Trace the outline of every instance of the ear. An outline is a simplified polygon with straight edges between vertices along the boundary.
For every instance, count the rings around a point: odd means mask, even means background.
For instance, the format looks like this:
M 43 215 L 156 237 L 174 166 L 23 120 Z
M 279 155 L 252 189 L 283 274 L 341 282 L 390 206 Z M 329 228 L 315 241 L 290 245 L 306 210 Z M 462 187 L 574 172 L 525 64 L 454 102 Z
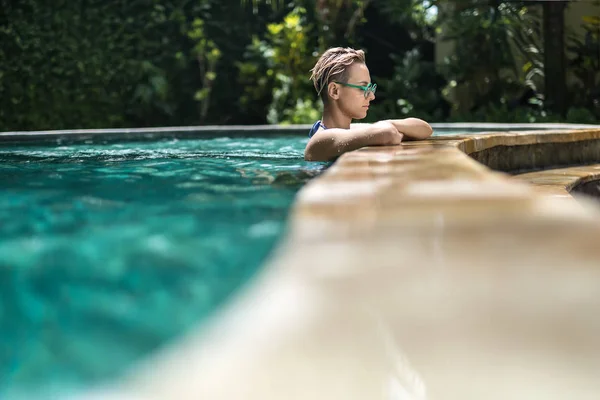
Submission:
M 328 93 L 329 97 L 335 100 L 339 99 L 340 95 L 338 86 L 333 82 L 330 82 L 328 85 Z

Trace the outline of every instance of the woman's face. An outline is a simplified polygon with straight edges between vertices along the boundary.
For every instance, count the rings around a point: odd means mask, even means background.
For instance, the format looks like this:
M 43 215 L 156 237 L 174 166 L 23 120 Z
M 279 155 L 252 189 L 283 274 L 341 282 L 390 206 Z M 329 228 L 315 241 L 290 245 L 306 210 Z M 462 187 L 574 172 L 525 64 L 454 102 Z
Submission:
M 370 91 L 366 92 L 359 88 L 354 88 L 338 84 L 339 96 L 338 103 L 341 110 L 347 115 L 353 119 L 362 119 L 366 117 L 369 107 L 371 101 L 375 99 L 374 93 Z M 370 73 L 366 65 L 362 63 L 354 63 L 348 67 L 348 78 L 346 83 L 359 86 L 366 86 L 371 83 Z M 365 97 L 365 92 L 368 95 Z

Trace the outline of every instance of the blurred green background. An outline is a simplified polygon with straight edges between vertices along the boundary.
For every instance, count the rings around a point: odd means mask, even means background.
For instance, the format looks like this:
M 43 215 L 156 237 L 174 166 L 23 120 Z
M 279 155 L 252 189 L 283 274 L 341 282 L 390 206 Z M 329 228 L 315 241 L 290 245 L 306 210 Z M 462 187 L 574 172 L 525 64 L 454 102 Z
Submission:
M 600 122 L 600 1 L 579 1 L 419 0 L 135 0 L 127 1 L 89 0 L 21 1 L 0 0 L 0 131 L 225 124 L 310 123 L 320 117 L 321 105 L 308 77 L 319 53 L 331 46 L 351 46 L 365 50 L 373 81 L 378 83 L 376 106 L 371 108 L 368 120 L 414 116 L 433 122 L 556 122 L 596 123 Z

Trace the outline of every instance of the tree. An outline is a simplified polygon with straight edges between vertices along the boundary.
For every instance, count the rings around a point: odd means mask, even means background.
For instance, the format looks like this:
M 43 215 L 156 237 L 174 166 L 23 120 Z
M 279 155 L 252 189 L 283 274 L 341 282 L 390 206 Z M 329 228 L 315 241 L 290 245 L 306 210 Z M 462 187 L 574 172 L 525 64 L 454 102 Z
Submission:
M 564 12 L 568 1 L 544 1 L 543 6 L 544 53 L 545 96 L 545 102 L 547 107 L 551 110 L 563 116 L 566 114 L 566 97 L 567 93 L 566 84 L 566 69 L 564 27 Z

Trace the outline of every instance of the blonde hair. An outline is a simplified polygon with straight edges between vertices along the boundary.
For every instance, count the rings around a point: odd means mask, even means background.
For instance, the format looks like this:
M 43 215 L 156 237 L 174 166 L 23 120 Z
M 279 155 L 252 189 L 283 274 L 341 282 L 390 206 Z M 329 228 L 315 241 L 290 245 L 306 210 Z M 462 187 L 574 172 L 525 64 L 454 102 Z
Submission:
M 322 54 L 311 71 L 312 72 L 311 79 L 317 92 L 325 103 L 327 100 L 327 91 L 325 89 L 329 83 L 335 80 L 344 82 L 348 79 L 347 68 L 355 62 L 365 63 L 365 55 L 363 50 L 357 50 L 350 48 L 335 47 L 329 49 Z

